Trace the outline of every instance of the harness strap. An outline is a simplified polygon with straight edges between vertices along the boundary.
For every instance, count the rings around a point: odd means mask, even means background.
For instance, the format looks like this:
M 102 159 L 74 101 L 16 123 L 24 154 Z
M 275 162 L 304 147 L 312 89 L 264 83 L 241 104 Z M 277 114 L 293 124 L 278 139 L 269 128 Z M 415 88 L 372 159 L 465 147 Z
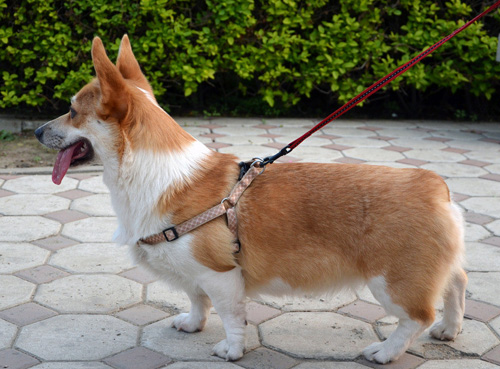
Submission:
M 232 189 L 228 197 L 224 198 L 221 203 L 190 219 L 178 225 L 167 228 L 160 232 L 141 239 L 137 242 L 150 245 L 154 245 L 165 241 L 170 242 L 175 240 L 183 235 L 224 214 L 227 214 L 228 226 L 231 231 L 235 236 L 235 243 L 238 243 L 237 224 L 237 220 L 236 213 L 234 208 L 243 193 L 257 176 L 262 173 L 263 169 L 253 165 L 239 182 Z M 227 209 L 224 203 L 227 201 L 230 205 Z M 236 252 L 240 249 L 238 244 Z

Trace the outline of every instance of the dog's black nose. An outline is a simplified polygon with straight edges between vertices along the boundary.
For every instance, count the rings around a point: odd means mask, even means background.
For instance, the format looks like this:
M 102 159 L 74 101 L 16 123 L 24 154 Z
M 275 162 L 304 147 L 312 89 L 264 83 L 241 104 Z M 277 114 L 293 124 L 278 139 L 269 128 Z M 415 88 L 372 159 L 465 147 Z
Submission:
M 42 127 L 37 128 L 34 133 L 37 139 L 40 141 L 43 134 L 43 126 L 40 126 Z

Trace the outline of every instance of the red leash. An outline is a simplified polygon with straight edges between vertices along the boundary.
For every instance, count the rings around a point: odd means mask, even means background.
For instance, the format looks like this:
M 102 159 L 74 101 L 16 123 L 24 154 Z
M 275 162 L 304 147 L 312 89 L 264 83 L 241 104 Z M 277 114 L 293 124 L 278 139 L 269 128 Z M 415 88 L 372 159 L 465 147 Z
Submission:
M 289 153 L 312 134 L 339 117 L 386 85 L 393 80 L 398 77 L 452 38 L 478 20 L 495 9 L 500 6 L 500 0 L 497 0 L 493 5 L 459 28 L 426 50 L 421 53 L 405 64 L 401 66 L 372 85 L 331 114 L 320 122 L 310 130 L 300 137 L 290 143 L 273 156 L 264 158 L 262 163 L 260 163 L 260 167 L 273 163 L 276 159 Z

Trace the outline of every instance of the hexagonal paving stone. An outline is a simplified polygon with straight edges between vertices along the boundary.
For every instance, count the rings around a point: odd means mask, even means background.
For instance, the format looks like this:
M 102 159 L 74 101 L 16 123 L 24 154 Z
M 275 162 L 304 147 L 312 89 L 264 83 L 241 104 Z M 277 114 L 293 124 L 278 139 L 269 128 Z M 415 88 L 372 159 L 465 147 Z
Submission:
M 119 273 L 124 271 L 133 267 L 133 264 L 128 252 L 128 247 L 110 243 L 84 243 L 65 248 L 56 252 L 50 260 L 49 264 L 60 267 L 72 272 L 83 273 Z
M 471 141 L 478 140 L 482 138 L 483 138 L 480 134 L 468 132 L 466 132 L 462 130 L 455 129 L 453 130 L 440 130 L 435 132 L 431 132 L 431 136 L 434 137 L 440 138 L 442 137 L 450 139 L 457 139 L 461 140 L 466 139 Z
M 343 292 L 329 296 L 313 296 L 309 295 L 297 296 L 291 296 L 279 297 L 267 295 L 262 295 L 254 300 L 256 300 L 272 306 L 283 311 L 293 312 L 296 311 L 330 311 L 342 306 L 346 305 L 356 300 L 356 296 L 354 292 L 350 291 L 343 291 Z
M 138 305 L 121 311 L 116 314 L 116 316 L 124 320 L 136 325 L 146 325 L 160 320 L 165 318 L 169 316 L 170 314 L 158 309 L 152 307 L 147 305 Z
M 24 270 L 16 273 L 17 276 L 36 284 L 41 284 L 50 282 L 55 280 L 69 275 L 69 273 L 49 265 L 44 264 L 34 268 Z
M 413 130 L 409 130 L 407 125 L 402 127 L 389 127 L 377 132 L 386 136 L 392 136 L 396 138 L 404 139 L 407 138 L 411 139 L 415 141 L 423 141 L 419 139 L 428 138 L 430 135 L 427 131 Z
M 294 359 L 281 353 L 264 348 L 261 347 L 247 353 L 237 362 L 239 366 L 241 366 L 247 369 L 289 369 L 296 366 L 299 363 Z
M 464 360 L 437 360 L 429 361 L 425 363 L 418 367 L 418 369 L 498 369 L 498 366 L 481 360 L 466 359 Z
M 0 229 L 9 231 L 4 231 L 0 232 L 0 241 L 15 242 L 27 242 L 52 236 L 57 234 L 61 227 L 61 223 L 38 216 L 4 216 L 0 218 Z
M 464 238 L 466 242 L 473 242 L 482 240 L 489 237 L 491 233 L 487 231 L 483 226 L 475 224 L 467 223 L 465 225 L 465 236 Z
M 500 317 L 498 317 L 496 318 L 490 322 L 490 326 L 494 329 L 498 336 L 499 335 L 500 337 Z
M 66 247 L 77 244 L 79 242 L 60 236 L 49 237 L 51 238 L 41 239 L 33 242 L 33 244 L 40 246 L 51 251 L 55 251 L 60 249 Z
M 331 140 L 314 136 L 310 136 L 307 140 L 303 141 L 299 147 L 302 149 L 302 148 L 306 148 L 306 147 L 310 149 L 310 153 L 314 151 L 314 149 L 319 149 L 321 153 L 321 146 L 328 145 L 332 143 Z M 281 143 L 279 148 L 286 146 L 286 144 L 296 138 L 296 137 L 286 136 L 284 137 L 280 137 L 276 140 Z
M 38 364 L 40 361 L 36 359 L 31 356 L 17 350 L 12 349 L 8 348 L 0 351 L 0 362 L 3 368 L 16 369 L 23 369 L 30 368 L 34 365 Z
M 33 195 L 29 194 L 19 194 L 0 198 L 0 213 L 7 215 L 43 215 L 55 211 L 67 209 L 70 204 L 70 200 L 56 196 L 45 194 L 37 194 Z
M 136 345 L 138 328 L 130 324 L 110 316 L 94 315 L 61 315 L 32 324 L 22 328 L 16 343 L 17 347 L 46 360 L 62 361 L 67 360 L 99 360 L 122 351 Z
M 467 243 L 466 250 L 466 269 L 470 271 L 481 271 L 485 272 L 492 271 L 500 272 L 500 247 L 493 246 L 480 243 Z
M 458 351 L 468 355 L 476 355 L 480 356 L 489 350 L 500 342 L 485 324 L 478 321 L 465 319 L 462 328 L 461 332 L 454 341 L 440 341 L 435 339 L 430 336 L 428 330 L 426 331 L 410 346 L 409 351 L 428 359 L 440 359 L 449 355 L 450 350 L 446 348 L 442 348 L 443 345 L 448 346 Z M 386 338 L 396 329 L 396 325 L 390 325 L 388 326 L 382 326 L 378 328 L 382 335 Z
M 333 125 L 327 126 L 322 129 L 322 133 L 326 134 L 338 136 L 343 137 L 368 137 L 374 135 L 373 131 L 366 130 L 362 129 L 358 129 L 351 126 L 343 127 L 337 124 Z
M 144 369 L 157 369 L 159 366 L 167 364 L 171 362 L 170 358 L 164 355 L 143 347 L 135 347 L 113 356 L 106 359 L 105 362 L 116 368 L 125 369 L 135 369 L 139 368 Z
M 476 213 L 488 215 L 495 218 L 500 218 L 500 197 L 496 196 L 497 197 L 474 197 L 460 202 L 461 205 L 467 209 Z
M 370 324 L 329 312 L 302 312 L 298 313 L 286 313 L 260 325 L 263 345 L 270 347 L 297 357 L 316 359 L 336 359 L 345 360 L 357 358 L 366 346 L 379 341 Z
M 490 223 L 486 225 L 486 228 L 495 234 L 495 235 L 500 236 L 500 220 L 496 220 L 496 221 Z
M 315 122 L 320 122 L 313 119 L 307 118 L 267 118 L 261 120 L 263 126 L 269 125 L 278 127 L 283 126 L 295 126 L 304 127 L 311 126 Z M 352 125 L 358 125 L 358 122 L 352 122 Z M 216 122 L 221 118 L 216 118 Z M 364 123 L 359 124 L 364 126 Z
M 468 165 L 457 163 L 429 163 L 421 166 L 421 168 L 433 171 L 443 176 L 448 177 L 477 177 L 486 174 L 486 170 L 476 166 Z
M 13 341 L 17 333 L 17 327 L 13 324 L 7 322 L 1 319 L 0 320 L 0 350 L 7 348 L 10 348 Z
M 295 126 L 290 126 L 286 125 L 288 126 L 278 126 L 275 128 L 268 129 L 270 133 L 284 136 L 288 136 L 289 140 L 285 140 L 288 141 L 298 137 L 302 135 L 306 132 L 306 129 L 302 126 L 301 125 Z M 304 122 L 304 126 L 307 125 L 312 125 L 311 121 L 307 122 Z
M 230 126 L 226 126 L 218 128 L 213 128 L 213 132 L 217 134 L 231 135 L 241 135 L 242 133 L 242 125 L 228 125 Z M 244 130 L 246 136 L 257 136 L 260 134 L 265 133 L 265 131 L 261 129 L 252 127 L 251 126 L 247 126 Z
M 191 305 L 190 301 L 185 292 L 171 288 L 168 284 L 161 280 L 149 284 L 147 287 L 146 301 L 153 304 L 175 310 L 177 312 L 189 312 L 190 307 Z
M 107 187 L 103 182 L 103 178 L 102 175 L 98 175 L 100 176 L 95 176 L 80 181 L 80 184 L 78 185 L 78 189 L 94 193 L 109 193 L 109 189 Z
M 137 303 L 141 301 L 142 286 L 136 282 L 114 275 L 75 275 L 63 278 L 40 286 L 34 298 L 35 301 L 59 311 L 69 313 L 78 312 L 107 313 Z
M 31 244 L 25 243 L 0 243 L 0 273 L 14 273 L 21 270 L 31 268 L 43 264 L 49 255 L 49 251 Z
M 494 165 L 489 165 L 484 167 L 484 169 L 491 173 L 496 174 L 500 174 L 500 164 L 492 164 Z
M 434 162 L 458 162 L 466 159 L 463 155 L 456 153 L 447 151 L 432 149 L 419 149 L 417 150 L 413 150 L 405 152 L 405 156 L 409 158 L 425 161 Z
M 254 301 L 248 301 L 246 304 L 246 318 L 248 322 L 257 325 L 265 321 L 275 317 L 281 314 L 281 311 L 277 309 L 258 303 Z
M 211 355 L 212 348 L 220 341 L 226 338 L 222 323 L 219 317 L 215 314 L 210 314 L 203 332 L 191 333 L 186 333 L 171 327 L 172 322 L 175 316 L 150 325 L 144 328 L 141 345 L 148 348 L 162 353 L 176 360 L 196 360 L 219 361 L 222 359 Z M 246 350 L 252 350 L 259 346 L 259 341 L 256 327 L 249 324 L 246 328 Z
M 393 145 L 402 147 L 406 147 L 418 150 L 427 150 L 431 149 L 438 150 L 446 148 L 446 144 L 436 141 L 417 139 L 410 137 L 408 138 L 403 138 L 395 139 L 390 141 Z
M 248 160 L 254 157 L 264 157 L 269 155 L 273 155 L 276 153 L 277 149 L 255 145 L 256 146 L 250 145 L 243 145 L 239 146 L 232 146 L 221 148 L 217 151 L 224 153 L 234 154 L 242 160 Z
M 75 210 L 94 216 L 115 216 L 116 214 L 112 208 L 110 196 L 107 194 L 96 194 L 89 196 L 83 197 L 79 199 L 74 200 L 71 206 L 71 210 Z
M 113 369 L 113 368 L 105 364 L 97 362 L 91 362 L 85 361 L 87 362 L 46 362 L 35 366 L 30 369 L 70 369 L 68 368 L 75 369 Z
M 500 272 L 491 272 L 487 273 L 477 272 L 470 272 L 468 275 L 468 281 L 467 290 L 469 294 L 468 297 L 469 298 L 486 302 L 490 303 L 497 306 L 500 306 L 500 293 L 492 293 L 492 291 L 497 291 L 500 284 Z
M 391 151 L 375 148 L 364 147 L 362 148 L 356 148 L 348 149 L 343 151 L 346 157 L 358 159 L 368 161 L 377 161 L 379 162 L 390 161 L 388 162 L 404 159 L 403 155 L 397 152 Z
M 387 147 L 388 143 L 383 140 L 379 140 L 371 138 L 361 138 L 345 137 L 341 137 L 343 138 L 333 139 L 334 143 L 340 145 L 354 147 L 371 147 L 378 148 Z
M 500 156 L 498 150 L 498 145 L 491 146 L 491 149 L 486 149 L 484 148 L 487 144 L 486 142 L 482 141 L 480 142 L 483 146 L 483 149 L 476 150 L 465 154 L 466 157 L 470 159 L 493 163 L 500 163 Z
M 19 305 L 5 310 L 0 311 L 0 317 L 10 322 L 19 326 L 23 326 L 34 323 L 41 320 L 57 315 L 57 313 L 47 308 L 31 302 Z
M 307 363 L 303 363 L 293 368 L 296 369 L 366 369 L 367 367 L 363 365 L 357 363 L 351 362 L 309 362 Z
M 2 310 L 19 304 L 28 302 L 32 295 L 35 290 L 35 285 L 14 276 L 6 275 L 0 275 L 0 310 Z
M 343 157 L 341 153 L 337 151 L 325 148 L 315 147 L 301 146 L 293 152 L 294 156 L 308 162 L 323 163 L 331 163 L 335 160 Z
M 446 181 L 451 191 L 467 195 L 476 196 L 497 196 L 500 192 L 500 182 L 493 181 L 477 178 L 451 178 Z
M 259 136 L 221 136 L 223 137 L 216 138 L 216 142 L 219 142 L 238 146 L 241 145 L 261 145 L 266 144 L 273 143 L 273 139 Z
M 67 176 L 60 185 L 56 185 L 53 183 L 50 175 L 38 175 L 36 176 L 25 176 L 7 181 L 3 186 L 3 189 L 18 193 L 35 194 L 51 194 L 71 190 L 76 188 L 78 181 Z
M 67 210 L 61 210 L 45 214 L 45 217 L 55 220 L 63 224 L 64 224 L 78 220 L 84 219 L 89 217 L 88 215 L 74 210 L 70 210 L 66 209 Z
M 484 156 L 480 154 L 482 151 L 486 150 L 490 151 L 495 149 L 498 145 L 498 144 L 481 140 L 467 141 L 469 140 L 454 140 L 449 143 L 451 147 L 463 149 L 471 151 L 463 154 L 469 159 L 477 160 L 482 161 L 489 161 L 485 160 Z
M 116 217 L 92 217 L 69 223 L 64 225 L 62 232 L 62 235 L 84 242 L 108 242 L 112 241 L 113 235 L 118 226 L 118 223 Z
M 241 367 L 232 363 L 224 362 L 179 362 L 172 364 L 167 367 L 163 367 L 160 369 L 218 369 L 241 369 Z

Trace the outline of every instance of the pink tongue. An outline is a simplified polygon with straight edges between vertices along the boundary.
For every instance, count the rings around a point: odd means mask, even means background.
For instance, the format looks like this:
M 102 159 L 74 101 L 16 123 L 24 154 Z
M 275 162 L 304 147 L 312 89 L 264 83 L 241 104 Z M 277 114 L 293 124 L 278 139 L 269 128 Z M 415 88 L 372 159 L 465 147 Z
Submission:
M 67 148 L 62 150 L 59 152 L 53 169 L 52 178 L 53 183 L 60 185 L 71 163 L 73 156 L 73 154 L 76 148 L 81 145 L 81 142 L 78 142 L 73 145 Z

